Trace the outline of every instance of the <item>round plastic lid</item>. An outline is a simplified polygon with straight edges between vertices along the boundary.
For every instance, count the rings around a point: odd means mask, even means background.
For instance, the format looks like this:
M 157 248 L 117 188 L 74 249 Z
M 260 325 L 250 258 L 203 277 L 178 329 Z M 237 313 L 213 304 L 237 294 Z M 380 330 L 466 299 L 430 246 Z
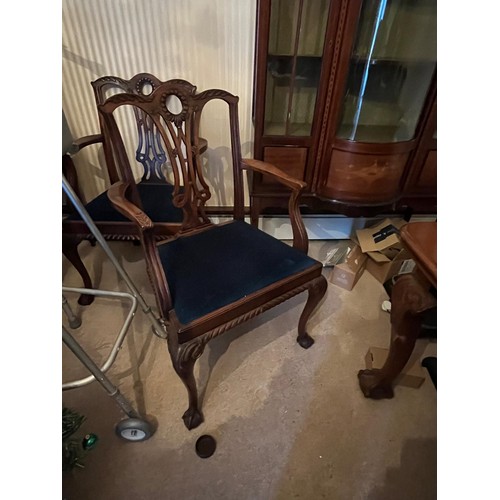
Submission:
M 195 445 L 197 455 L 201 458 L 207 458 L 213 455 L 215 451 L 216 447 L 216 441 L 212 436 L 208 435 L 203 435 L 198 438 Z

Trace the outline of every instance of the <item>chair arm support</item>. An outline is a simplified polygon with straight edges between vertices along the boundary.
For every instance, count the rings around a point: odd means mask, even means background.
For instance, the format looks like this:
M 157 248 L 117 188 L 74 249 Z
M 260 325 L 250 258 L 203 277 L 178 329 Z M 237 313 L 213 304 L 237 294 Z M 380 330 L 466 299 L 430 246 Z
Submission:
M 291 222 L 293 237 L 293 247 L 307 254 L 308 250 L 308 236 L 302 218 L 298 204 L 299 199 L 307 183 L 292 177 L 282 171 L 274 165 L 259 160 L 251 159 L 242 159 L 242 168 L 247 169 L 271 176 L 276 180 L 288 187 L 292 190 L 289 200 L 288 209 Z
M 71 153 L 74 154 L 78 152 L 84 148 L 90 145 L 103 142 L 103 138 L 102 134 L 96 134 L 92 135 L 84 136 L 73 141 L 72 146 Z
M 156 245 L 153 229 L 154 225 L 150 218 L 141 210 L 126 198 L 125 194 L 129 187 L 128 183 L 120 181 L 112 185 L 107 192 L 108 197 L 115 208 L 126 217 L 136 224 L 139 228 L 147 265 L 147 271 L 152 285 L 155 290 L 155 294 L 158 306 L 164 317 L 168 317 L 169 313 L 172 308 L 172 301 L 167 280 L 161 264 L 160 259 Z
M 155 227 L 152 220 L 140 209 L 126 198 L 126 192 L 129 187 L 129 184 L 120 181 L 112 185 L 107 192 L 108 197 L 112 204 L 119 212 L 137 225 L 141 232 L 146 229 Z

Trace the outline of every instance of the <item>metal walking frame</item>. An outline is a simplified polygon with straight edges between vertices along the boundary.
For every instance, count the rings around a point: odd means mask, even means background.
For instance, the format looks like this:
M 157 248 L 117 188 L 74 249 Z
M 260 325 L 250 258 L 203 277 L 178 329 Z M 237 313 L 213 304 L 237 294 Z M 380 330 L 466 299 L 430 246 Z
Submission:
M 62 183 L 64 191 L 106 254 L 129 289 L 131 293 L 104 290 L 69 287 L 63 287 L 62 307 L 68 318 L 71 328 L 77 328 L 81 325 L 81 321 L 71 310 L 64 293 L 80 293 L 102 297 L 109 297 L 130 300 L 130 308 L 126 318 L 107 359 L 100 368 L 96 364 L 63 325 L 62 332 L 62 338 L 64 343 L 90 372 L 90 376 L 62 384 L 62 389 L 67 390 L 81 387 L 97 380 L 125 413 L 129 417 L 117 424 L 116 429 L 117 435 L 129 441 L 142 441 L 148 439 L 155 431 L 154 426 L 140 415 L 106 376 L 105 372 L 112 366 L 120 349 L 139 304 L 151 322 L 154 333 L 162 339 L 166 339 L 166 332 L 161 322 L 155 315 L 113 253 L 111 249 L 63 174 Z

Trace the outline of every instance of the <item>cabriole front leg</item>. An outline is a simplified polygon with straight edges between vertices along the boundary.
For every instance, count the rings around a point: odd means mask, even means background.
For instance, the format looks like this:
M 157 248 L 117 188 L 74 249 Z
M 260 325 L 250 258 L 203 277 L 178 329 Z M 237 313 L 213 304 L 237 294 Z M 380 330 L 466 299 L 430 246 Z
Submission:
M 327 289 L 327 280 L 321 275 L 313 281 L 312 285 L 308 290 L 308 298 L 299 320 L 297 341 L 302 348 L 307 349 L 313 345 L 314 339 L 306 332 L 306 325 L 311 315 L 325 294 Z
M 183 415 L 184 425 L 190 430 L 196 428 L 202 423 L 204 419 L 199 407 L 198 394 L 196 380 L 194 374 L 194 367 L 197 359 L 202 355 L 206 343 L 196 340 L 178 347 L 177 358 L 174 362 L 174 369 L 181 379 L 187 389 L 189 404 L 188 408 Z

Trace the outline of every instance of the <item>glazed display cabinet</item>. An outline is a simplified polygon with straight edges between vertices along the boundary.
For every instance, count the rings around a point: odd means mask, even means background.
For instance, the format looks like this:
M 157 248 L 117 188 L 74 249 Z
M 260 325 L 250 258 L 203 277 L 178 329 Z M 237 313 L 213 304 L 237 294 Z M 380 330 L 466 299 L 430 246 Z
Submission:
M 437 140 L 436 135 L 436 0 L 258 0 L 256 44 L 254 110 L 255 136 L 254 157 L 272 163 L 290 174 L 307 182 L 308 187 L 303 200 L 303 208 L 315 213 L 332 212 L 363 215 L 381 211 L 432 213 L 436 211 Z M 261 214 L 284 207 L 284 192 L 264 176 L 254 176 L 251 183 L 251 208 L 253 222 Z

